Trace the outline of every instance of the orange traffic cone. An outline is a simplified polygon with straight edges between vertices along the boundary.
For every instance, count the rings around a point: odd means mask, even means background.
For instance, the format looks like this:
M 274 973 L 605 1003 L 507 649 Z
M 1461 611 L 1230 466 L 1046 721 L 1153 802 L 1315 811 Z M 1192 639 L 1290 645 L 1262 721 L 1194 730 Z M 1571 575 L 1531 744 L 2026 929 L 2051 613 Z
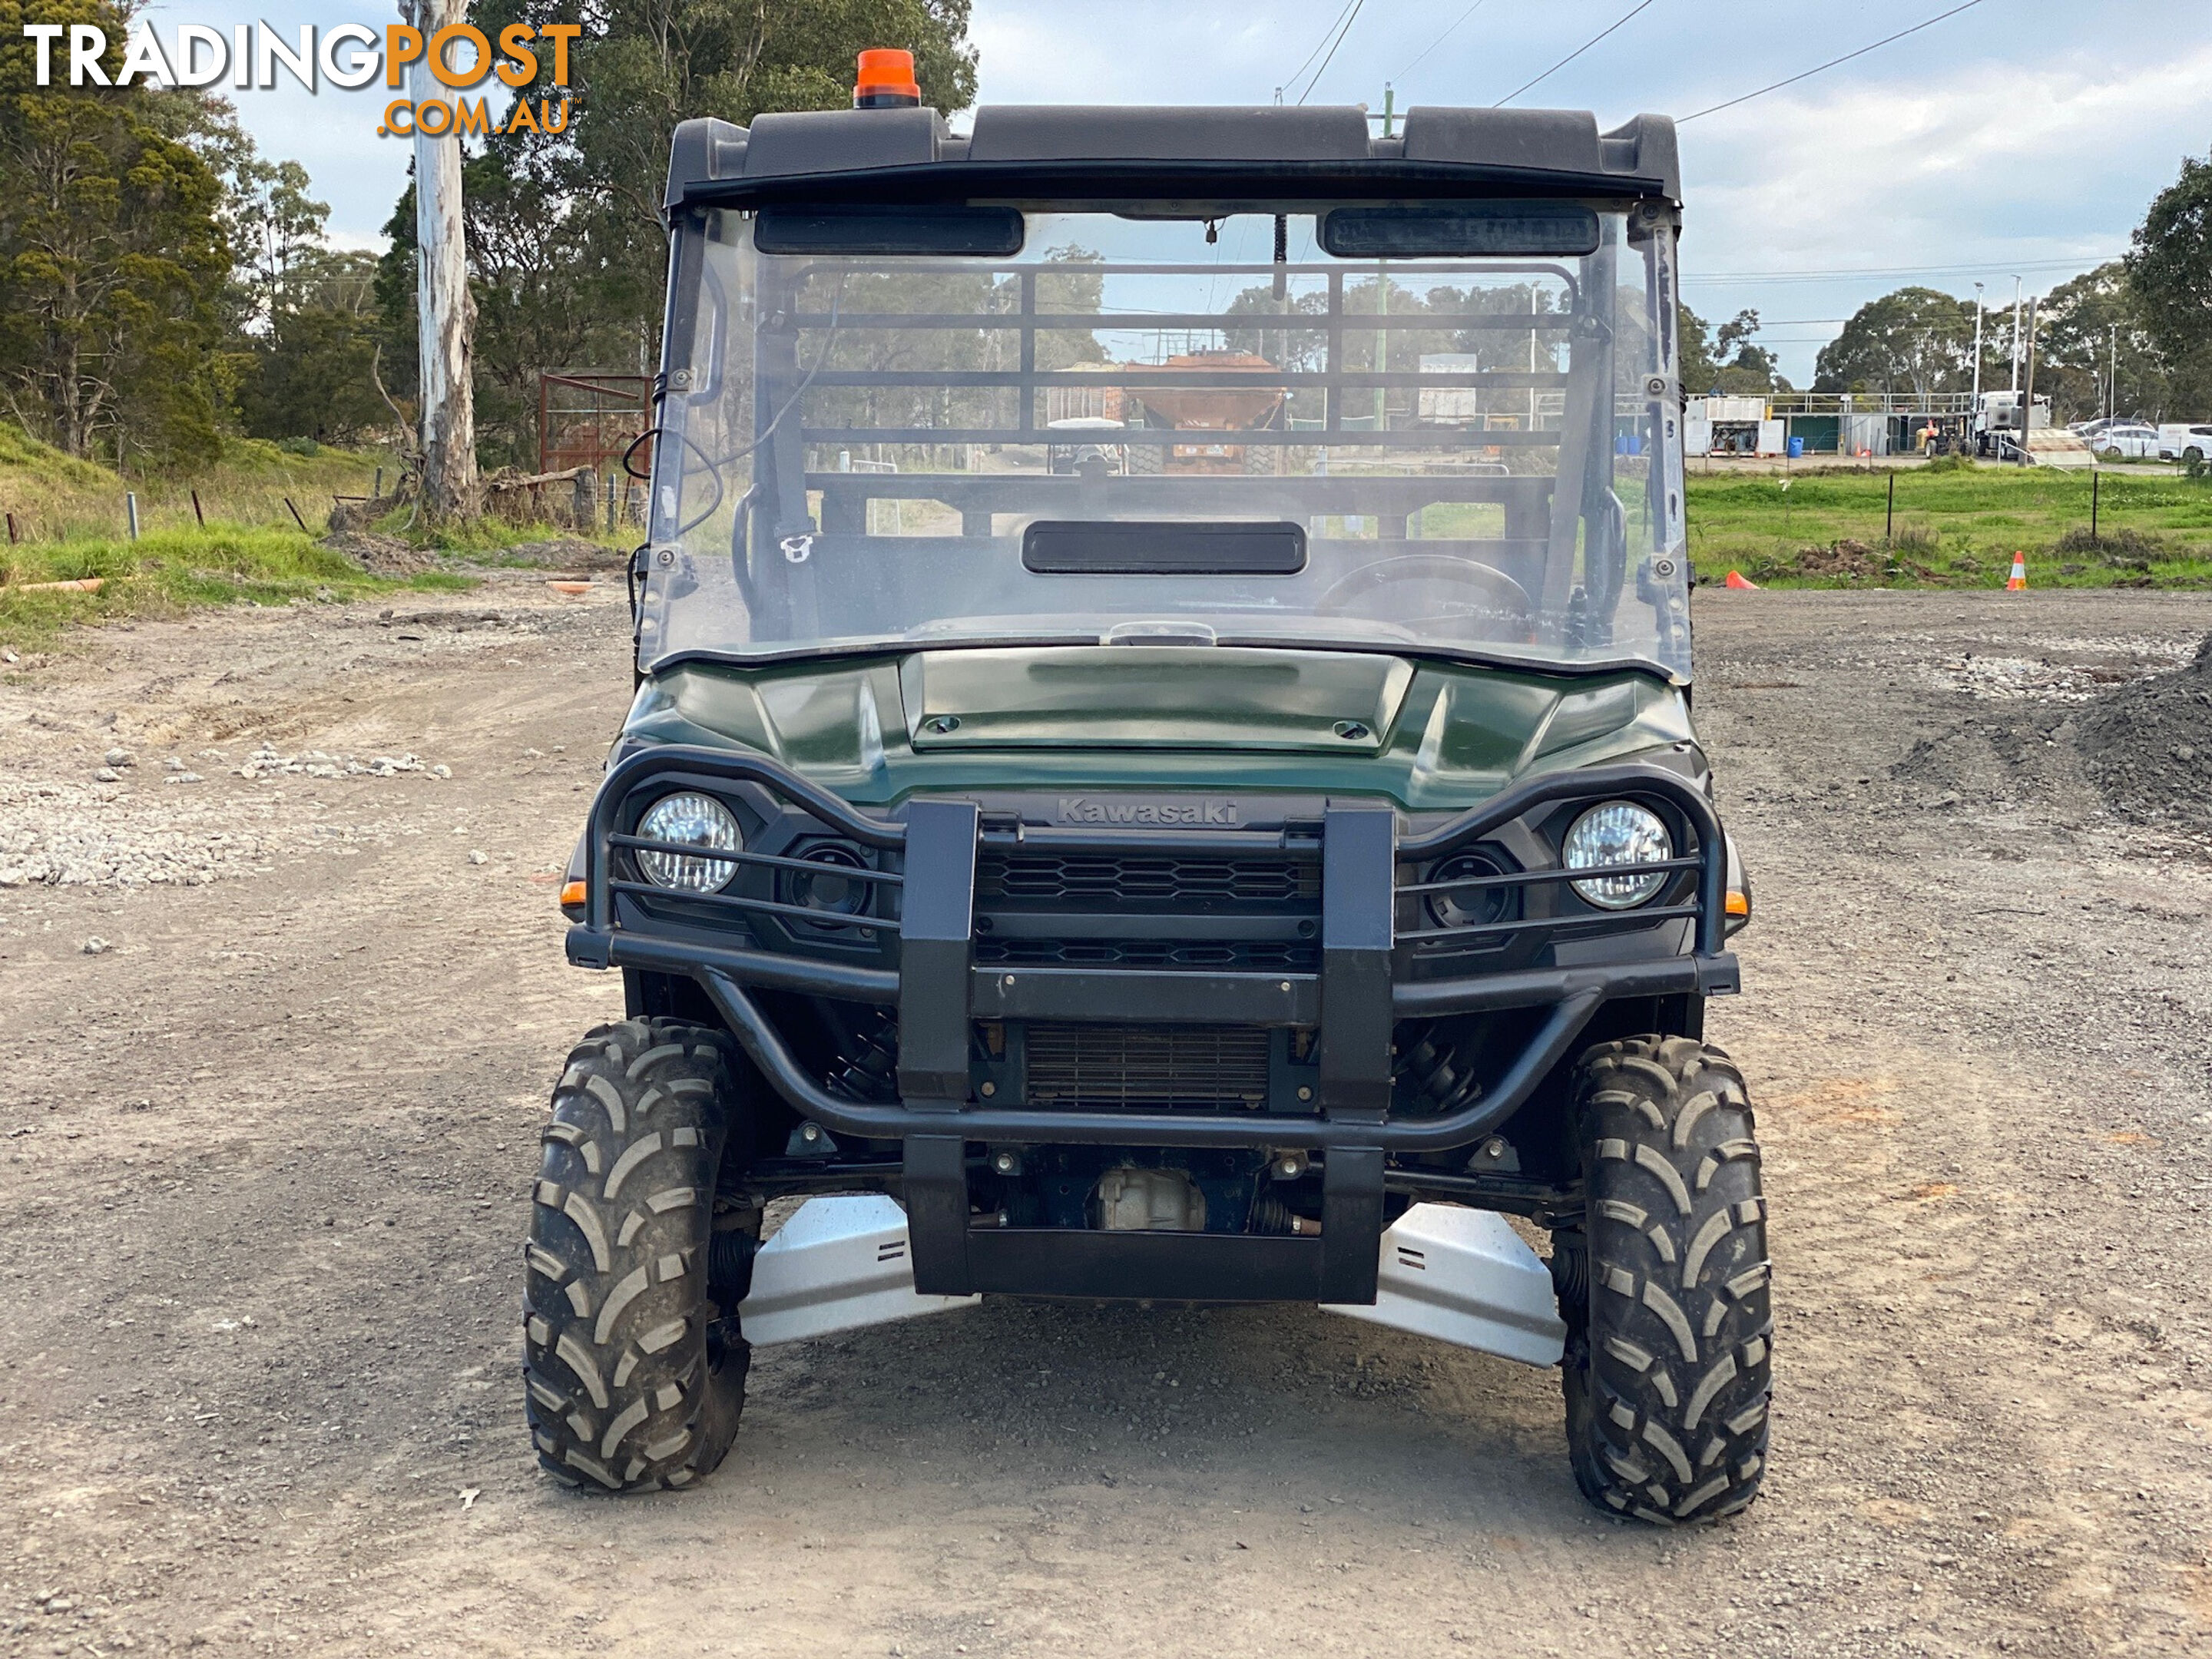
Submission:
M 2023 553 L 2016 550 L 2006 586 L 2008 592 L 2025 592 L 2027 586 L 2027 575 Z
M 1758 586 L 1747 579 L 1738 571 L 1731 569 L 1725 578 L 1724 587 L 1732 590 L 1758 591 Z

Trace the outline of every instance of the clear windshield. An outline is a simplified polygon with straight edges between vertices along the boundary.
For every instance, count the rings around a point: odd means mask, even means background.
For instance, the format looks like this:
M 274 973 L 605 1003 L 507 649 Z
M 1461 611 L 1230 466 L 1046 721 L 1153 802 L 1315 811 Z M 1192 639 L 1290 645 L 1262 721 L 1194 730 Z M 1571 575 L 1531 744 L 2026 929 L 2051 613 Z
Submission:
M 1019 253 L 992 258 L 762 253 L 752 214 L 718 210 L 678 237 L 639 653 L 646 668 L 679 656 L 758 657 L 911 645 L 1159 639 L 1446 651 L 1565 664 L 1643 659 L 1686 678 L 1690 672 L 1669 216 L 1600 204 L 1595 252 L 1553 259 L 1335 258 L 1319 248 L 1315 204 L 1279 215 L 1176 204 L 1177 218 L 1027 210 Z

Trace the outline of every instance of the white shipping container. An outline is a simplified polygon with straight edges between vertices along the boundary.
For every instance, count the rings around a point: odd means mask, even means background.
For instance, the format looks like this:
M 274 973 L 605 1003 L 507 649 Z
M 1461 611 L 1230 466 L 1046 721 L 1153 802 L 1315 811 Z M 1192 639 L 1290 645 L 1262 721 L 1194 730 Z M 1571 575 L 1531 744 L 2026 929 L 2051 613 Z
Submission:
M 1763 397 L 1692 397 L 1686 402 L 1686 412 L 1692 418 L 1702 418 L 1709 423 L 1752 423 L 1764 422 L 1767 417 L 1767 405 Z

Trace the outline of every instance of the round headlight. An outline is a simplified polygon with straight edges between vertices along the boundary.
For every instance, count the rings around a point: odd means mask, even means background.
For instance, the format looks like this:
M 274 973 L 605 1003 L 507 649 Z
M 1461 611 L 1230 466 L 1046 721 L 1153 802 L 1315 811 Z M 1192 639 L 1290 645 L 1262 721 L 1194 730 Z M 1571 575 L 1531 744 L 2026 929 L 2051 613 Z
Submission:
M 736 851 L 742 846 L 736 818 L 719 801 L 699 793 L 687 792 L 666 796 L 650 807 L 638 825 L 638 834 L 644 838 L 721 851 Z M 702 894 L 718 891 L 730 884 L 738 866 L 731 860 L 687 856 L 665 851 L 639 849 L 636 855 L 641 870 L 652 884 L 681 891 Z
M 1668 860 L 1674 855 L 1670 836 L 1662 821 L 1648 809 L 1627 801 L 1604 802 L 1582 814 L 1569 830 L 1563 846 L 1563 862 L 1569 870 L 1609 868 Z M 1573 890 L 1587 902 L 1609 910 L 1626 910 L 1644 903 L 1656 896 L 1666 884 L 1668 872 L 1657 871 L 1648 873 L 1620 873 L 1571 882 Z

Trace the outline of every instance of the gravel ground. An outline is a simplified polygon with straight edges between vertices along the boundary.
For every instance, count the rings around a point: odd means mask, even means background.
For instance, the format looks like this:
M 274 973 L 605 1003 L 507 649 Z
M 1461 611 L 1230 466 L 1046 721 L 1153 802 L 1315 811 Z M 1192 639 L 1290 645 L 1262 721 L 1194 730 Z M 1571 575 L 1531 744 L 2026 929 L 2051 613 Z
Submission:
M 2079 752 L 2098 718 L 2193 658 L 2212 598 L 2163 593 L 1700 593 L 1700 716 L 1758 890 L 1742 998 L 1715 1010 L 1715 1036 L 1743 1062 L 1762 1115 L 1779 1310 L 1774 1452 L 1765 1497 L 1736 1522 L 1681 1534 L 1609 1524 L 1583 1507 L 1565 1472 L 1554 1376 L 1301 1309 L 1152 1314 L 1006 1304 L 760 1354 L 738 1449 L 702 1491 L 618 1504 L 576 1497 L 533 1473 L 517 1384 L 520 1243 L 544 1091 L 574 1036 L 617 1010 L 619 987 L 562 964 L 555 884 L 629 687 L 619 584 L 568 601 L 523 574 L 415 613 L 310 607 L 110 630 L 73 660 L 21 664 L 0 686 L 0 1029 L 15 1081 L 0 1103 L 0 1218 L 16 1291 L 0 1305 L 0 1652 L 1113 1654 L 1891 1655 L 2212 1654 L 2209 1140 L 2212 1137 L 2212 850 L 2162 784 L 2108 814 Z

